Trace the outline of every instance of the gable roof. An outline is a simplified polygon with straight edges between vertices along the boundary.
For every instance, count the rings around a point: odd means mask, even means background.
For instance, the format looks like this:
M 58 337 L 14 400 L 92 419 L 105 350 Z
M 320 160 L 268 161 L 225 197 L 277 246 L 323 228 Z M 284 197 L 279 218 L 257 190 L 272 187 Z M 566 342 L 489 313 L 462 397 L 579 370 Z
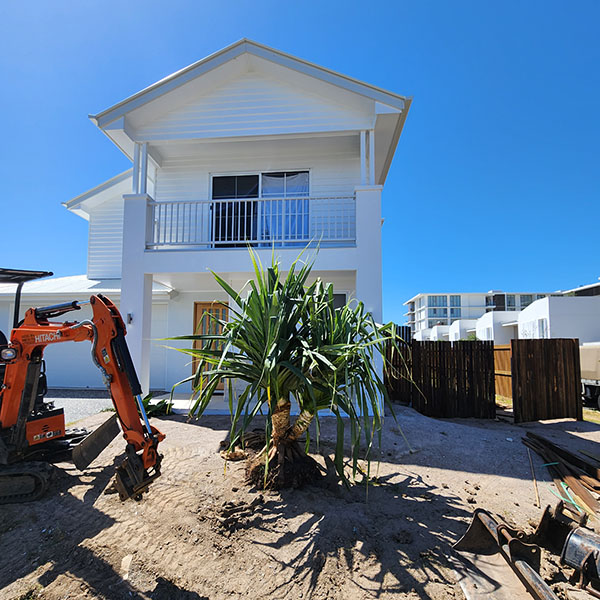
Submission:
M 400 110 L 406 108 L 410 102 L 409 98 L 396 94 L 298 58 L 283 52 L 245 38 L 168 76 L 96 115 L 90 115 L 90 119 L 97 125 L 102 128 L 131 111 L 140 107 L 157 98 L 245 53 L 251 54 L 355 93 Z

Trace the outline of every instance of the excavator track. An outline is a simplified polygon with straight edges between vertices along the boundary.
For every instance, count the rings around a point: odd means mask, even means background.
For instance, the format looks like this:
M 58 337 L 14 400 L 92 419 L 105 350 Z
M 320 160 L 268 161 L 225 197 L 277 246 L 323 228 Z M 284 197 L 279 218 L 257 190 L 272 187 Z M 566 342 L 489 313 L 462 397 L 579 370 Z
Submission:
M 0 465 L 0 504 L 20 503 L 33 501 L 38 499 L 47 491 L 54 472 L 54 467 L 47 462 L 23 462 L 12 465 Z

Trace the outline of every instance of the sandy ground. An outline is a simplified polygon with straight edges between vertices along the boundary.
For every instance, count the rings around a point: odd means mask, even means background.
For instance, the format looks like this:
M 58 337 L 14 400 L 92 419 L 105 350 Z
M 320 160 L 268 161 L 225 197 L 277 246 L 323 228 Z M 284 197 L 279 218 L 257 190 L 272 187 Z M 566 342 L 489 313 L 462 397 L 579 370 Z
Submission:
M 0 506 L 0 599 L 41 598 L 51 600 L 70 598 L 201 599 L 219 600 L 227 598 L 280 599 L 463 598 L 449 562 L 452 544 L 464 533 L 474 508 L 483 507 L 522 529 L 539 520 L 542 511 L 534 506 L 535 496 L 525 447 L 519 442 L 527 428 L 499 422 L 428 419 L 407 408 L 399 408 L 397 417 L 415 452 L 410 454 L 394 420 L 387 417 L 375 485 L 344 488 L 331 478 L 305 489 L 263 494 L 244 485 L 243 463 L 228 463 L 227 470 L 217 451 L 228 430 L 227 417 L 210 416 L 189 425 L 181 416 L 152 420 L 165 433 L 163 473 L 142 501 L 121 503 L 116 495 L 103 495 L 124 442 L 117 438 L 83 475 L 67 464 L 61 465 L 47 497 L 33 504 Z M 584 422 L 566 421 L 536 424 L 530 428 L 573 449 L 599 452 L 600 426 Z M 543 505 L 557 502 L 542 461 L 533 454 Z M 335 422 L 323 419 L 319 461 L 332 455 Z M 248 509 L 229 522 L 224 504 L 229 502 Z M 563 574 L 547 571 L 553 587 L 560 592 L 565 580 Z M 91 427 L 106 419 L 106 413 L 82 421 Z

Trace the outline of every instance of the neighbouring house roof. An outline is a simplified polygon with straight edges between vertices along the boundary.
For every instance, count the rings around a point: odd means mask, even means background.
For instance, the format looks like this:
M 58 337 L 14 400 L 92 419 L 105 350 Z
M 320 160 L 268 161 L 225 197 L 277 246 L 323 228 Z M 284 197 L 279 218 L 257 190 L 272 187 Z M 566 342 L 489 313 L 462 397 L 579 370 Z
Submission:
M 109 280 L 100 280 L 88 279 L 86 275 L 78 275 L 74 276 L 60 277 L 29 282 L 23 286 L 23 296 L 31 295 L 44 296 L 55 295 L 59 296 L 70 295 L 81 295 L 104 294 L 108 296 L 121 294 L 121 280 L 117 279 Z M 153 282 L 153 297 L 162 296 L 168 297 L 172 289 L 165 285 L 157 282 Z M 0 284 L 0 298 L 13 297 L 16 289 L 15 284 Z
M 312 63 L 251 40 L 244 38 L 164 78 L 96 115 L 90 115 L 90 119 L 101 128 L 132 110 L 141 106 L 203 74 L 245 53 L 252 54 L 345 89 L 400 109 L 404 109 L 410 98 L 393 93 Z
M 600 282 L 595 282 L 597 283 L 588 284 L 580 286 L 567 290 L 562 291 L 562 294 L 567 294 L 574 293 L 580 291 L 588 290 L 596 288 L 600 288 Z

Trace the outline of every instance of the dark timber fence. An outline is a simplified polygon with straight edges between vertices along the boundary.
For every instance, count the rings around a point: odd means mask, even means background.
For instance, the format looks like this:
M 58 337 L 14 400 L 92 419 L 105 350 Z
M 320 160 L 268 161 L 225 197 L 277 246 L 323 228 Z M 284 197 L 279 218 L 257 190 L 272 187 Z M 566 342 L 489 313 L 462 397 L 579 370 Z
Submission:
M 393 402 L 409 404 L 412 402 L 414 387 L 411 380 L 411 350 L 412 336 L 410 327 L 404 326 L 398 326 L 396 329 L 396 345 L 388 344 L 386 355 L 386 368 L 384 371 L 384 381 L 390 397 Z
M 392 401 L 410 404 L 418 411 L 428 416 L 449 418 L 458 417 L 495 418 L 495 394 L 512 399 L 515 423 L 540 420 L 568 418 L 582 419 L 582 404 L 580 390 L 579 342 L 575 339 L 552 339 L 512 340 L 510 345 L 494 347 L 492 342 L 478 341 L 440 342 L 422 342 L 411 340 L 409 328 L 398 328 L 399 342 L 388 347 L 385 380 Z
M 569 418 L 582 419 L 581 383 L 579 349 L 579 339 L 521 339 L 511 341 L 511 349 L 512 393 L 515 423 L 549 419 Z
M 388 360 L 392 365 L 386 372 L 386 384 L 392 401 L 411 403 L 416 410 L 428 416 L 449 418 L 458 417 L 495 418 L 494 369 L 494 355 L 492 342 L 473 341 L 449 342 L 421 342 L 413 340 L 408 344 L 402 339 L 395 348 L 390 344 L 388 351 Z
M 495 418 L 494 358 L 492 342 L 476 341 L 438 342 L 417 342 L 412 344 L 412 375 L 418 389 L 413 396 L 413 407 L 426 416 L 450 418 L 457 417 Z

